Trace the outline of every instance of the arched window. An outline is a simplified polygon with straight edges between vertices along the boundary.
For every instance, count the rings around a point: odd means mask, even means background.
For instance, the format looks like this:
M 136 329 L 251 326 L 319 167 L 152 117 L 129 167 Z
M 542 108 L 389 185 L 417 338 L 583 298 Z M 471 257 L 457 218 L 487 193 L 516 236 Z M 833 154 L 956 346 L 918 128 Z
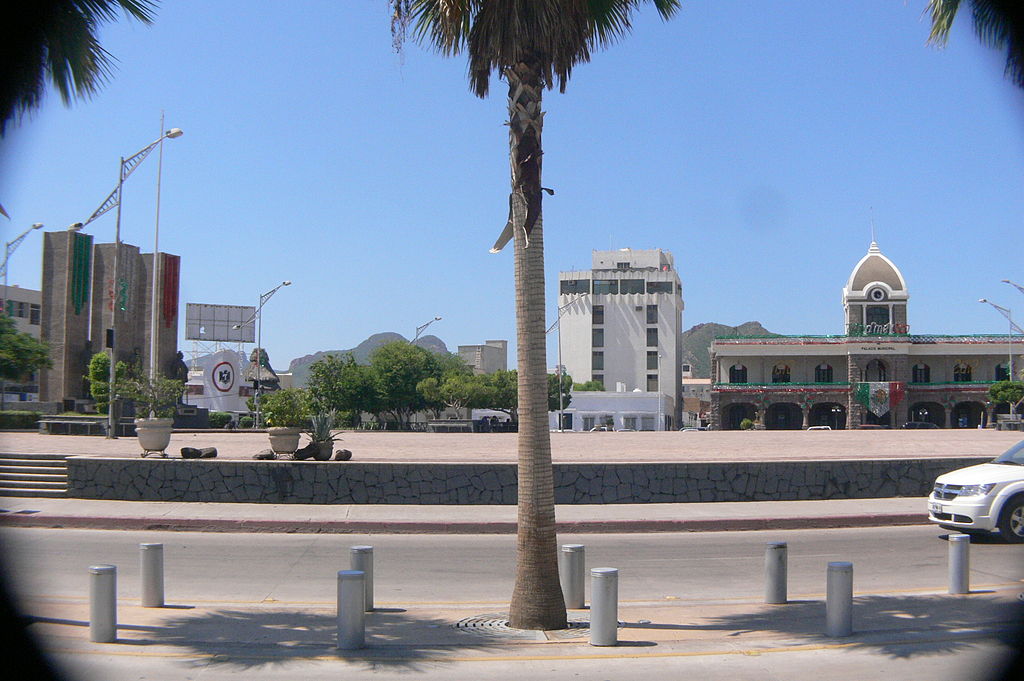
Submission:
M 914 365 L 912 368 L 912 383 L 930 383 L 930 367 L 926 364 L 920 363 Z
M 833 383 L 833 369 L 831 365 L 824 363 L 819 365 L 815 369 L 815 382 L 820 383 Z
M 783 364 L 778 364 L 773 367 L 772 374 L 772 383 L 789 383 L 791 379 L 790 366 Z
M 887 372 L 885 364 L 876 359 L 870 361 L 867 365 L 865 373 L 865 380 L 871 382 L 882 382 L 887 381 Z
M 729 383 L 747 383 L 747 370 L 745 366 L 741 365 L 733 365 L 729 370 Z
M 1002 363 L 995 366 L 994 381 L 1003 381 L 1010 380 L 1010 374 L 1007 363 Z
M 953 378 L 954 382 L 968 382 L 972 381 L 972 367 L 965 362 L 958 362 L 954 365 L 953 372 Z

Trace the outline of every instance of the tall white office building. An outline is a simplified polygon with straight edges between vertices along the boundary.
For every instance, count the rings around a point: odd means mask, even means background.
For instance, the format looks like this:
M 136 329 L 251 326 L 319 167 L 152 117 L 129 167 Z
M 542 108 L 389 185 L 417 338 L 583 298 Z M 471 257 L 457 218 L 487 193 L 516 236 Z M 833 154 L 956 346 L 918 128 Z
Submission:
M 559 273 L 560 361 L 576 383 L 601 381 L 606 397 L 586 395 L 590 408 L 582 409 L 583 401 L 567 410 L 565 428 L 584 430 L 605 425 L 636 430 L 661 430 L 677 428 L 680 421 L 681 351 L 682 316 L 684 307 L 681 284 L 671 253 L 660 249 L 635 250 L 592 251 L 592 270 L 563 272 Z M 603 400 L 605 407 L 595 406 L 590 398 Z

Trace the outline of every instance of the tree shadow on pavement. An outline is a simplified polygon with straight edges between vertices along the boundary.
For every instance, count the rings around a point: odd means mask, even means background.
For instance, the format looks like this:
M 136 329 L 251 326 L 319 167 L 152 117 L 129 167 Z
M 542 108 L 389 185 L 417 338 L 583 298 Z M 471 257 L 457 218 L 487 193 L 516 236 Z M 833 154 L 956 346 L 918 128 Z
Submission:
M 852 648 L 877 650 L 893 658 L 911 658 L 916 656 L 953 653 L 971 647 L 978 638 L 992 638 L 1011 646 L 1017 646 L 1024 607 L 1021 603 L 977 594 L 968 596 L 857 596 L 853 602 L 853 636 L 833 639 L 825 634 L 826 606 L 823 601 L 798 601 L 776 606 L 764 606 L 753 612 L 710 617 L 703 623 L 682 626 L 689 630 L 730 632 L 730 638 L 760 633 L 790 635 L 818 643 L 826 641 L 847 644 Z M 641 626 L 656 628 L 657 624 Z
M 441 619 L 411 617 L 407 613 L 390 611 L 366 613 L 366 647 L 358 650 L 341 650 L 337 648 L 337 618 L 332 612 L 241 610 L 214 610 L 198 614 L 165 620 L 142 635 L 118 640 L 118 644 L 172 646 L 183 649 L 201 658 L 195 665 L 219 665 L 247 669 L 286 664 L 301 660 L 340 660 L 354 662 L 366 661 L 367 666 L 390 666 L 416 670 L 425 662 L 440 662 L 457 652 L 477 647 L 470 641 L 463 643 L 452 628 L 452 623 Z

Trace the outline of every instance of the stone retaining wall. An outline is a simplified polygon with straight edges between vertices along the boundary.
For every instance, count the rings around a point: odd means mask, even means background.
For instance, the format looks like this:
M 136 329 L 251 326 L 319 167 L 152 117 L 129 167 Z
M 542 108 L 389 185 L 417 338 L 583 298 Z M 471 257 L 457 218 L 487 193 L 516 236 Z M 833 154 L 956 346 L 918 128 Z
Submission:
M 73 457 L 68 459 L 68 497 L 150 501 L 241 502 L 324 504 L 515 504 L 518 480 L 514 464 L 372 463 L 345 462 L 140 459 Z M 555 464 L 556 504 L 661 503 L 860 498 L 927 496 L 937 475 L 962 467 L 991 460 L 987 457 L 886 460 L 787 461 L 711 463 Z

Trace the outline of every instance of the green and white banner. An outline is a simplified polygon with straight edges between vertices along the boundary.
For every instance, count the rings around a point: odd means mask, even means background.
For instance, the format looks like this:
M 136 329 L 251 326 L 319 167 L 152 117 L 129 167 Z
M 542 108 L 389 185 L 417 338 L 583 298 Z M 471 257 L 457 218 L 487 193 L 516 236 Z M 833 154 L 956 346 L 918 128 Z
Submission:
M 857 386 L 855 396 L 856 400 L 877 416 L 880 417 L 887 413 L 902 401 L 904 394 L 904 384 L 900 382 L 859 382 Z

